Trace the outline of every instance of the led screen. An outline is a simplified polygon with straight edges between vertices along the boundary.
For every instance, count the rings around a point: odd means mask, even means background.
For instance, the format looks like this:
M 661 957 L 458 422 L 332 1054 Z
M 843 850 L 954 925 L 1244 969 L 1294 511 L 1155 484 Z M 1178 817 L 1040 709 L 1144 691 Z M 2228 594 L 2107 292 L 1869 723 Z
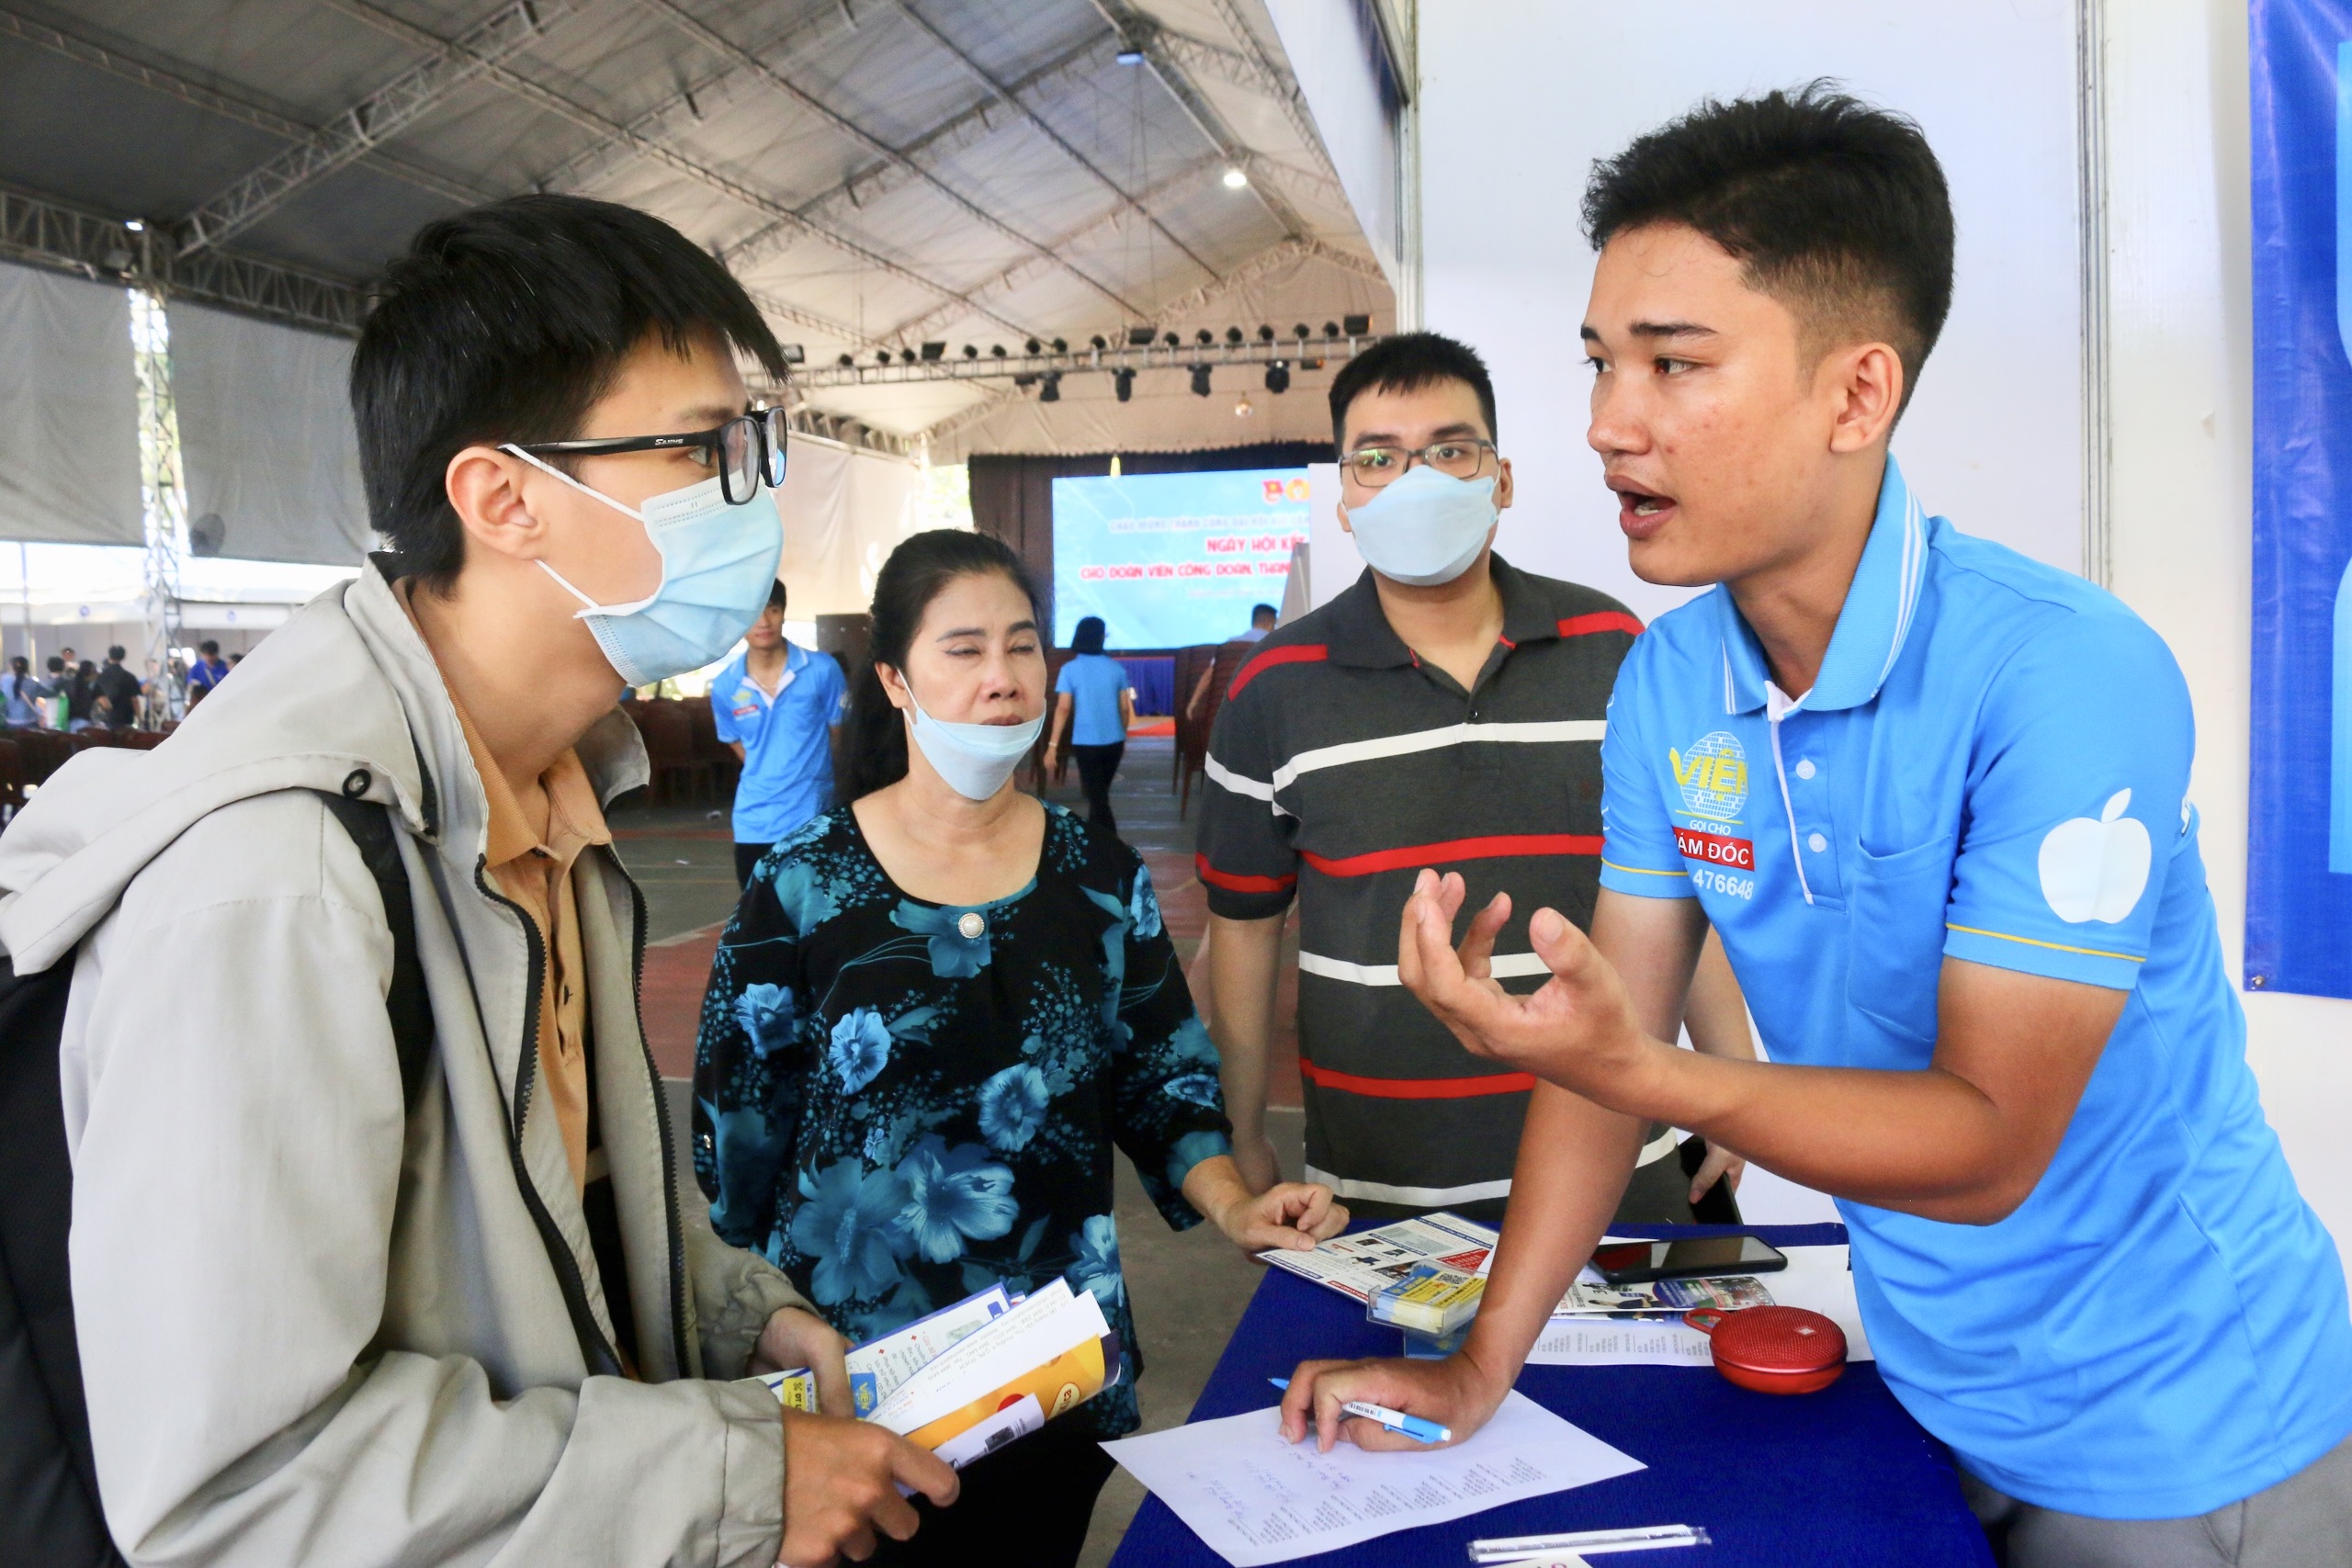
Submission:
M 1171 648 L 1222 641 L 1248 628 L 1253 604 L 1281 605 L 1293 546 L 1307 537 L 1310 491 L 1304 468 L 1114 477 L 1055 479 L 1051 483 L 1055 547 L 1055 642 L 1067 647 L 1078 620 L 1093 614 L 1106 622 L 1108 647 L 1128 649 Z

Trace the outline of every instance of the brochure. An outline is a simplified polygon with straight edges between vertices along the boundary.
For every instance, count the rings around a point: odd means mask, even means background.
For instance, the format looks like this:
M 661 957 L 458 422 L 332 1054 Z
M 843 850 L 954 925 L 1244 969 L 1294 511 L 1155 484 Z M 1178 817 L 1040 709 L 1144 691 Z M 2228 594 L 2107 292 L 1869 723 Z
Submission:
M 1311 1252 L 1276 1249 L 1258 1254 L 1262 1260 L 1366 1303 L 1377 1292 L 1406 1279 L 1418 1266 L 1431 1265 L 1483 1279 L 1499 1233 L 1449 1213 L 1441 1212 L 1320 1242 Z
M 1119 1341 L 1091 1292 L 1074 1292 L 1059 1278 L 1024 1298 L 1012 1298 L 999 1285 L 848 1352 L 856 1415 L 900 1434 L 959 1467 L 1037 1429 L 1117 1382 L 1125 1372 Z M 762 1378 L 789 1409 L 815 1410 L 812 1374 L 800 1369 Z

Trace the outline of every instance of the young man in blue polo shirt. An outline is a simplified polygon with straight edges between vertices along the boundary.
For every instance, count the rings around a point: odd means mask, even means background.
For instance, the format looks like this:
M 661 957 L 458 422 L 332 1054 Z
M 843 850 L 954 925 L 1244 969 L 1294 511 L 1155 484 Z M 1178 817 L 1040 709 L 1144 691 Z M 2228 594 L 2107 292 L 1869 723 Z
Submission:
M 719 739 L 732 747 L 742 765 L 732 810 L 735 868 L 740 885 L 748 886 L 751 872 L 770 847 L 828 807 L 831 800 L 833 775 L 832 737 L 843 716 L 846 684 L 836 660 L 787 642 L 782 632 L 787 592 L 781 581 L 773 587 L 766 608 L 745 634 L 745 649 L 722 670 L 708 690 Z
M 1970 1503 L 2012 1568 L 2352 1563 L 2352 1330 L 2341 1266 L 2261 1115 L 2187 800 L 2193 742 L 2188 693 L 2162 640 L 2109 594 L 1930 517 L 1887 453 L 1888 437 L 1950 302 L 1952 220 L 1939 166 L 1912 123 L 1816 89 L 1702 108 L 1598 169 L 1584 210 L 1600 257 L 1583 334 L 1596 371 L 1590 428 L 1639 576 L 1714 590 L 1656 622 L 1622 665 L 1604 740 L 1606 847 L 1589 939 L 1547 909 L 1530 927 L 1552 978 L 1534 995 L 1506 995 L 1488 959 L 1510 901 L 1498 895 L 1450 947 L 1462 886 L 1423 871 L 1400 931 L 1400 976 L 1474 1052 L 1537 1076 L 1510 1216 L 1485 1306 L 1464 1353 L 1444 1363 L 1309 1367 L 1293 1383 L 1284 1424 L 1335 1436 L 1341 1400 L 1372 1399 L 1474 1429 L 1498 1406 L 1551 1307 L 1601 1232 L 1648 1119 L 1667 1120 L 1838 1198 L 1851 1235 L 1856 1287 L 1882 1376 L 1958 1460 Z M 1708 926 L 1719 931 L 1773 1059 L 1766 1065 L 1678 1052 L 1667 1043 Z

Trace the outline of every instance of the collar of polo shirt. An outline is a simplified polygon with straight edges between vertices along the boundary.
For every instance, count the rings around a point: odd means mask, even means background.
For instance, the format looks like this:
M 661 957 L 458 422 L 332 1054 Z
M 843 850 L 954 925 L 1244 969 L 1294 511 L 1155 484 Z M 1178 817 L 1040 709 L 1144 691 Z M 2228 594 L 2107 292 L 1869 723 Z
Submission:
M 1928 559 L 1927 519 L 1891 455 L 1887 460 L 1873 525 L 1813 689 L 1788 704 L 1783 711 L 1824 712 L 1860 706 L 1874 698 L 1900 656 L 1914 618 Z M 1714 590 L 1722 627 L 1724 713 L 1739 715 L 1767 707 L 1770 670 L 1761 645 L 1740 614 L 1728 588 Z

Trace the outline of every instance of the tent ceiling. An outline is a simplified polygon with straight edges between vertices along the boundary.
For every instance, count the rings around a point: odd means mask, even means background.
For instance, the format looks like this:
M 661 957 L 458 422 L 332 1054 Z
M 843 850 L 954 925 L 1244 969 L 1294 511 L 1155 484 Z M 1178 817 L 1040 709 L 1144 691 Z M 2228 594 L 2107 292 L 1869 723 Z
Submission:
M 1306 264 L 1291 291 L 1301 313 L 1387 309 L 1387 294 L 1298 97 L 1260 0 L 0 0 L 0 186 L 102 220 L 144 219 L 151 272 L 199 299 L 348 327 L 367 280 L 422 222 L 482 198 L 530 189 L 574 190 L 646 207 L 719 252 L 811 362 L 933 341 L 1018 344 L 1196 317 L 1281 252 Z M 997 391 L 962 385 L 874 389 L 814 405 L 902 434 L 956 417 L 967 432 Z M 120 231 L 84 222 L 85 245 L 124 261 Z M 13 215 L 0 254 L 43 258 Z M 309 276 L 308 291 L 266 290 L 277 269 Z

